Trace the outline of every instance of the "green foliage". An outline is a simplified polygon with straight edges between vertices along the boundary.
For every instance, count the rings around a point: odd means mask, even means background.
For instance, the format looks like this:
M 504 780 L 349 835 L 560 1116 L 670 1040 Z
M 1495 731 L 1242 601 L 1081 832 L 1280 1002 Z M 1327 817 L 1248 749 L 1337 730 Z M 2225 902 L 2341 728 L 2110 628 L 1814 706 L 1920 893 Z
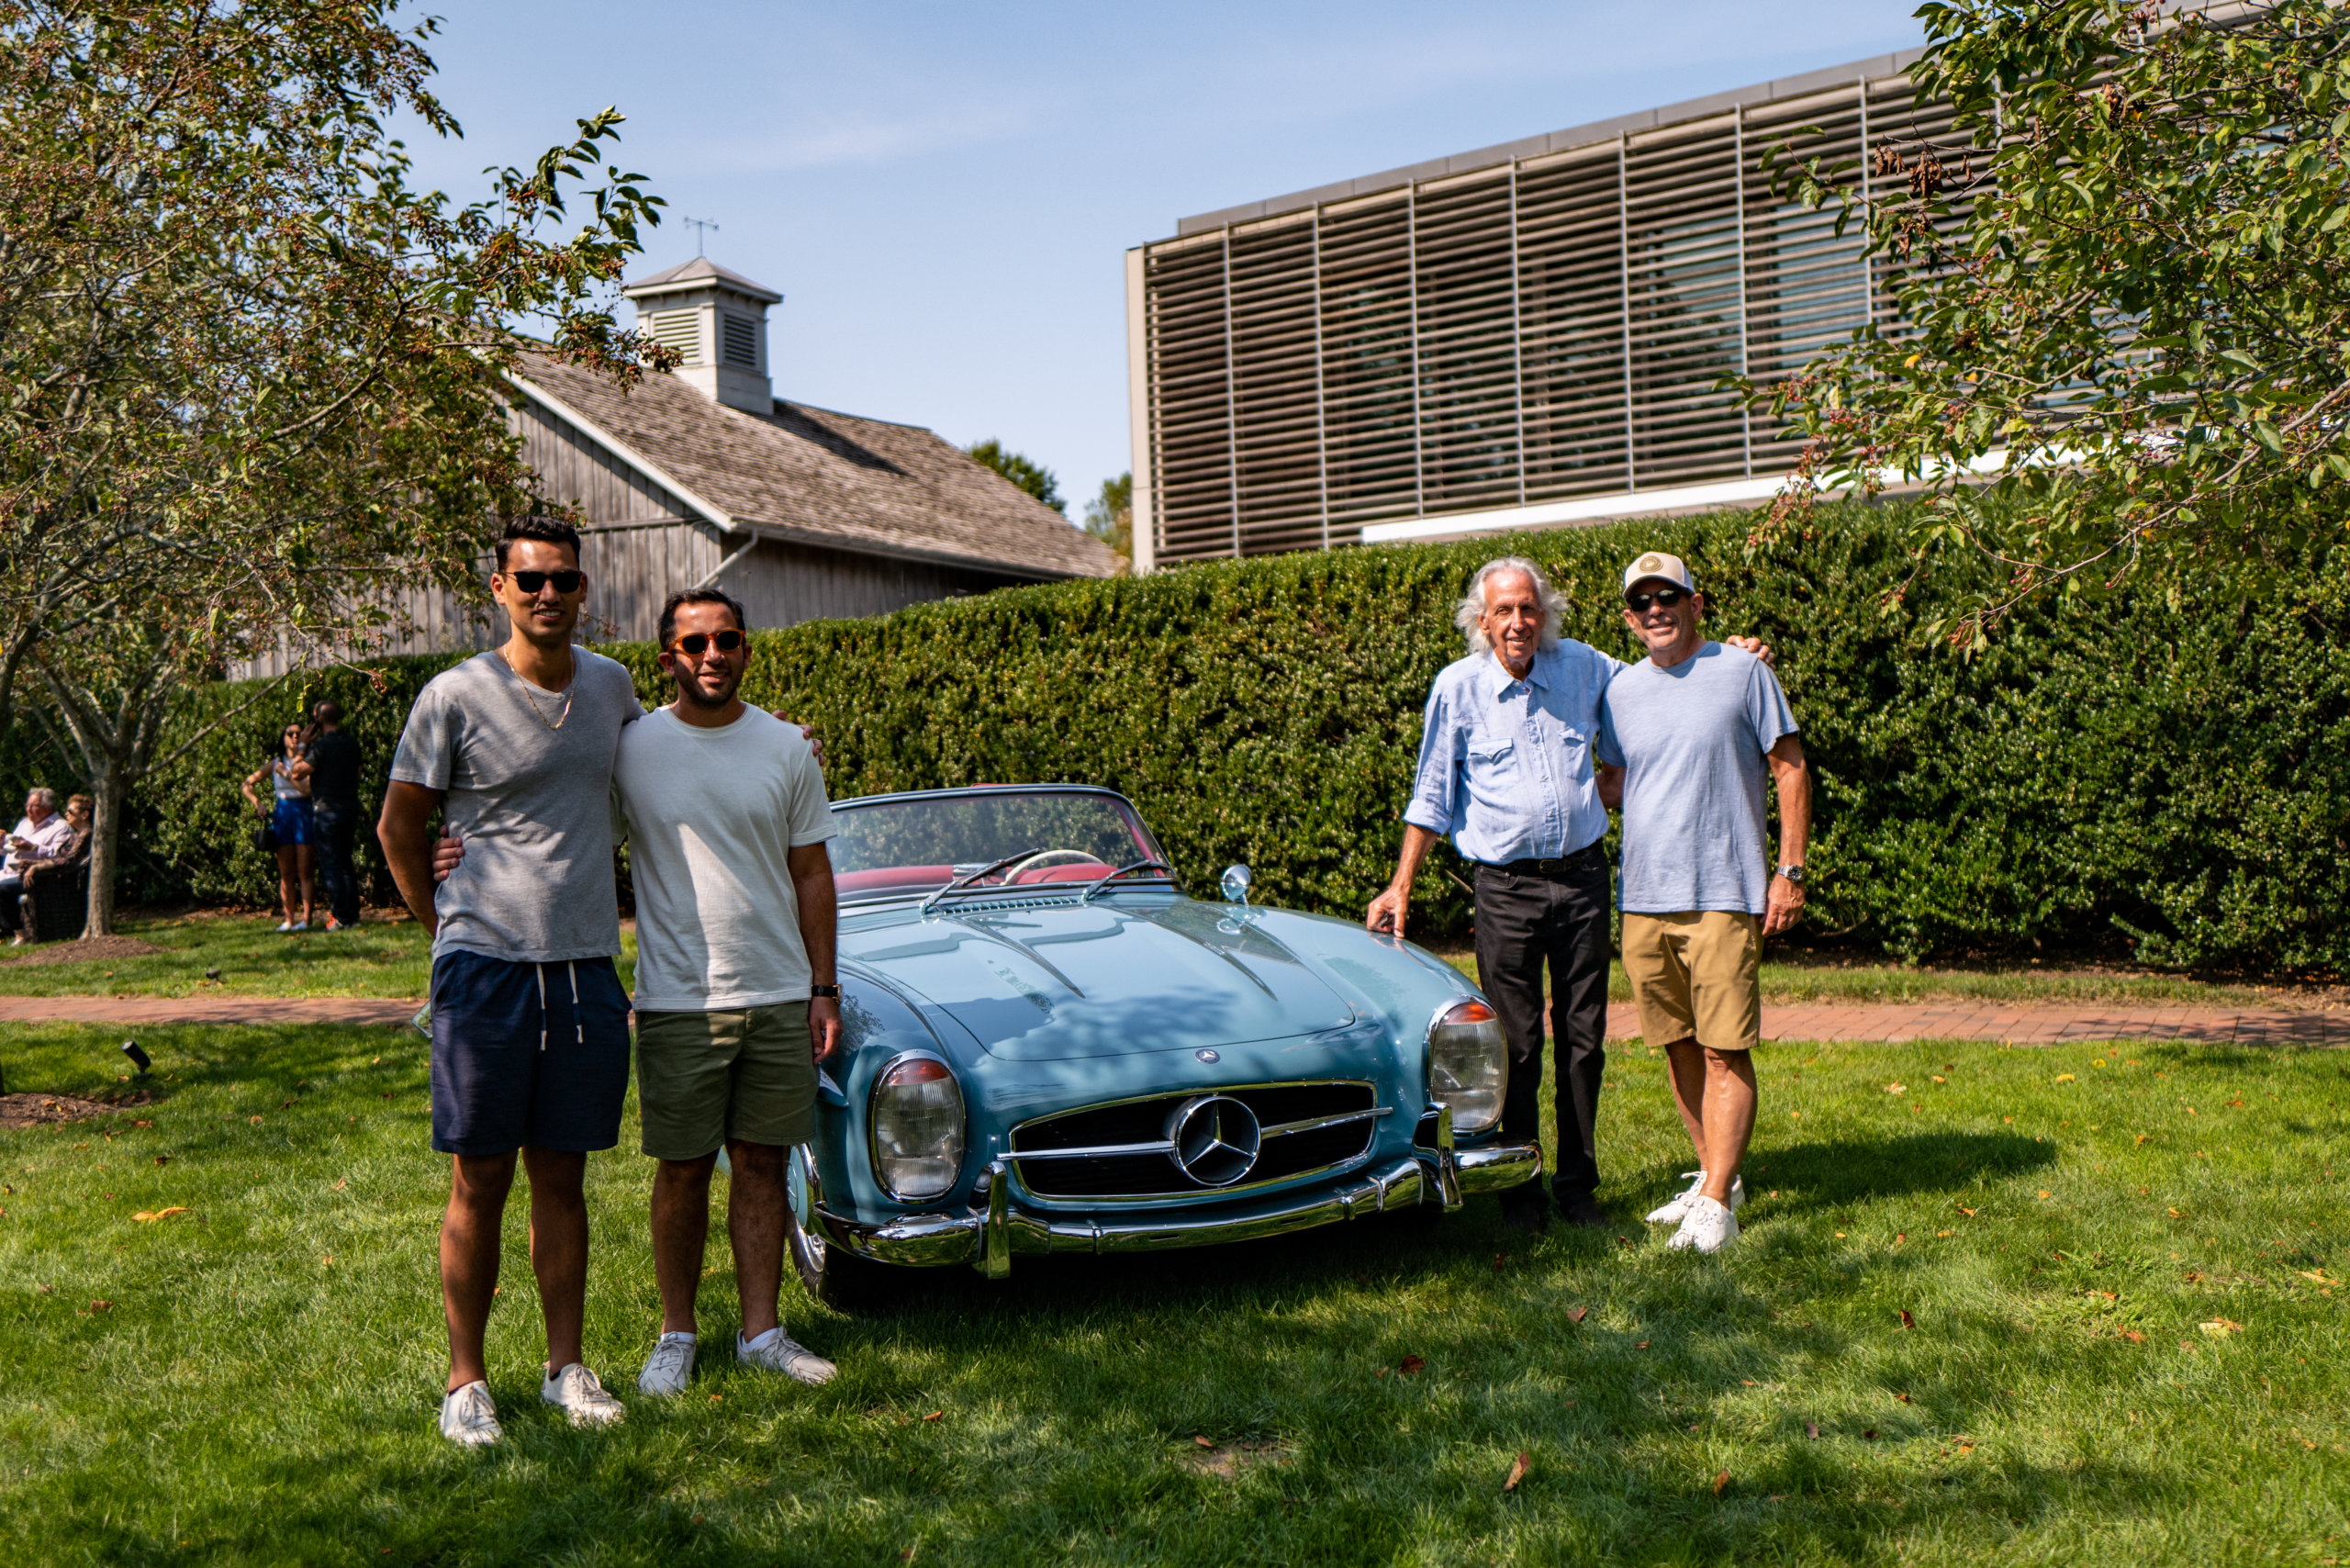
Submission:
M 1953 554 L 1990 558 L 2001 566 L 1953 616 L 1963 633 L 2042 588 L 2087 596 L 2147 562 L 2195 575 L 2312 536 L 2338 538 L 2350 469 L 2350 12 L 2326 0 L 2268 0 L 2236 7 L 2148 6 L 2132 0 L 1936 0 L 1920 10 L 1930 46 L 1911 70 L 1921 98 L 1955 105 L 1955 137 L 1921 140 L 1898 120 L 1868 149 L 1869 169 L 1804 160 L 1805 134 L 1790 139 L 1791 195 L 1864 226 L 1880 287 L 1898 300 L 1898 326 L 1868 327 L 1798 376 L 1755 392 L 1807 436 L 1806 476 L 1865 485 L 1919 478 L 1942 493 L 1920 534 Z M 1985 489 L 1966 485 L 1970 461 L 2004 449 L 2005 475 Z
M 1102 481 L 1098 497 L 1087 502 L 1082 527 L 1111 548 L 1126 564 L 1132 561 L 1133 477 L 1130 471 Z
M 2128 588 L 2088 613 L 2028 609 L 1978 657 L 1962 659 L 1920 629 L 1981 586 L 1953 570 L 1895 596 L 1910 571 L 1910 512 L 1851 507 L 1821 511 L 1810 531 L 1750 543 L 1751 518 L 1731 515 L 1439 545 L 1294 555 L 1013 590 L 758 634 L 746 695 L 819 726 L 834 797 L 983 782 L 1067 780 L 1108 784 L 1132 798 L 1197 893 L 1231 860 L 1250 862 L 1263 900 L 1355 917 L 1392 872 L 1430 679 L 1462 650 L 1449 612 L 1475 565 L 1511 551 L 1540 561 L 1571 599 L 1567 633 L 1621 657 L 1633 652 L 1614 601 L 1623 559 L 1649 547 L 1686 556 L 1712 599 L 1714 633 L 1758 633 L 1773 643 L 1818 778 L 1808 932 L 1911 958 L 1972 949 L 2129 946 L 2143 961 L 2193 967 L 2350 971 L 2350 594 L 2337 557 L 2314 544 L 2256 591 Z M 291 684 L 170 767 L 141 802 L 141 842 L 165 887 L 206 899 L 261 898 L 273 876 L 250 846 L 235 787 L 298 700 Z M 405 659 L 381 666 L 382 693 L 347 672 L 319 678 L 308 695 L 338 697 L 378 779 L 408 701 L 437 663 Z M 1415 934 L 1438 936 L 1465 930 L 1470 906 L 1444 849 L 1416 890 Z M 648 702 L 665 700 L 649 644 L 613 644 Z M 180 722 L 200 722 L 241 699 L 221 687 Z
M 968 454 L 1051 509 L 1066 515 L 1066 502 L 1058 491 L 1056 474 L 1020 454 L 1009 450 L 994 438 L 985 439 L 966 449 Z

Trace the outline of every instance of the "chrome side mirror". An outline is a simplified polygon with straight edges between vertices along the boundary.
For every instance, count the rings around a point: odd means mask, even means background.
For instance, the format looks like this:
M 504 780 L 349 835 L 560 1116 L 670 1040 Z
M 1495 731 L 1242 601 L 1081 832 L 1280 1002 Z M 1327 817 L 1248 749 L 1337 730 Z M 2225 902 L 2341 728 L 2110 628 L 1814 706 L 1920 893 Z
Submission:
M 1222 872 L 1219 884 L 1222 896 L 1227 902 L 1247 905 L 1248 890 L 1252 883 L 1252 876 L 1249 867 L 1245 864 L 1235 864 L 1228 867 Z

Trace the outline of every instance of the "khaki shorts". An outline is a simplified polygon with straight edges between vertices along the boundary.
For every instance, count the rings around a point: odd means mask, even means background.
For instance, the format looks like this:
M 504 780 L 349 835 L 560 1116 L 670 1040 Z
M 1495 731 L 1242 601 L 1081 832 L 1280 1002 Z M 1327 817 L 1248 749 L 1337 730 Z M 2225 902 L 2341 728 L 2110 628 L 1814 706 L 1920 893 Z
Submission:
M 643 1154 L 683 1162 L 709 1156 L 728 1139 L 784 1148 L 813 1140 L 816 1075 L 805 1000 L 733 1011 L 637 1014 L 637 1068 Z
M 1671 914 L 1623 913 L 1622 955 L 1648 1044 L 1661 1047 L 1694 1037 L 1702 1047 L 1721 1050 L 1750 1049 L 1759 1044 L 1761 916 L 1742 913 L 1709 911 Z

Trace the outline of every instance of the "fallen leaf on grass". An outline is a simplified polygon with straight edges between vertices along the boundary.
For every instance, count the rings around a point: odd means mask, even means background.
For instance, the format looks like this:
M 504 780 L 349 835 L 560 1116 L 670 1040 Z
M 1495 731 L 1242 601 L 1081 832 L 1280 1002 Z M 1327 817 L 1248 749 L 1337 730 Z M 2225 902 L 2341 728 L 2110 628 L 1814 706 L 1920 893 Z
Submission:
M 2183 1275 L 2183 1282 L 2189 1283 L 2199 1282 L 2202 1277 L 2199 1271 L 2191 1271 Z
M 2186 1218 L 2185 1211 L 2177 1207 L 2171 1207 L 2166 1210 L 2168 1217 L 2175 1219 Z
M 1968 1217 L 1975 1217 L 1977 1213 L 1977 1209 L 1959 1206 L 1957 1211 Z
M 1906 1233 L 1897 1233 L 1894 1240 L 1897 1245 L 1906 1243 Z
M 2331 1283 L 2335 1282 L 2323 1269 L 2311 1271 L 2298 1271 L 2300 1276 L 2320 1283 Z
M 158 1211 L 135 1213 L 133 1216 L 134 1221 L 141 1223 L 151 1223 L 175 1215 L 192 1212 L 187 1206 L 173 1206 Z
M 1403 1358 L 1399 1367 L 1400 1372 L 1405 1375 L 1414 1375 L 1422 1370 L 1425 1365 L 1424 1359 L 1416 1354 L 1408 1354 Z
M 1588 1307 L 1580 1305 L 1571 1309 L 1568 1315 L 1572 1321 L 1579 1324 L 1585 1319 L 1588 1312 Z
M 2246 1103 L 2239 1098 L 2226 1103 L 2227 1108 L 2243 1108 Z
M 92 1315 L 111 1309 L 116 1304 L 110 1300 L 93 1300 L 81 1315 Z
M 1637 1343 L 1634 1349 L 1643 1350 L 1650 1348 L 1651 1341 L 1645 1339 Z
M 1877 1430 L 1872 1428 L 1864 1429 L 1862 1435 L 1863 1439 L 1873 1440 L 1877 1437 Z
M 2145 1342 L 2145 1337 L 2143 1332 L 2132 1329 L 2126 1329 L 2121 1331 L 2121 1336 L 2132 1342 L 2137 1344 L 2142 1344 Z
M 2048 1200 L 2052 1195 L 2048 1190 L 2039 1190 L 2037 1193 L 2037 1197 L 2042 1200 Z
M 1818 1439 L 1820 1434 L 1818 1426 L 1816 1422 L 1807 1420 L 1804 1425 L 1807 1439 Z
M 1726 1492 L 1730 1481 L 1729 1473 L 1726 1469 L 1718 1473 L 1713 1483 L 1712 1490 L 1716 1496 L 1720 1496 Z
M 1898 1316 L 1901 1326 L 1905 1330 L 1914 1327 L 1914 1321 L 1910 1313 L 1906 1309 L 1899 1309 Z
M 944 1415 L 944 1411 L 936 1411 L 924 1416 L 921 1418 L 925 1422 L 932 1422 L 941 1420 Z
M 347 1178 L 339 1178 L 337 1182 L 334 1185 L 334 1190 L 341 1191 L 345 1189 Z
M 1193 1440 L 1196 1445 L 1203 1449 L 1214 1449 L 1215 1445 L 1213 1440 L 1203 1435 L 1195 1435 Z
M 1931 1081 L 1937 1083 L 1944 1083 L 1947 1081 L 1945 1078 L 1940 1075 L 1933 1075 Z
M 1505 1493 L 1514 1492 L 1527 1474 L 1530 1467 L 1530 1453 L 1522 1451 L 1516 1455 L 1501 1489 Z
M 1906 1085 L 1897 1082 L 1886 1085 L 1885 1092 L 1889 1094 L 1897 1095 L 1907 1092 Z
M 2076 1081 L 2076 1075 L 2069 1073 L 2063 1073 L 2056 1075 L 2054 1081 L 2060 1083 Z
M 1897 1394 L 1897 1398 L 1901 1402 L 1907 1404 L 1913 1403 L 1911 1395 L 1905 1392 Z
M 1506 1262 L 1506 1254 L 1497 1253 L 1494 1259 L 1494 1267 L 1496 1271 L 1500 1271 L 1505 1269 Z
M 1937 1238 L 1948 1238 L 1953 1235 L 1953 1231 L 1947 1229 L 1937 1231 Z
M 161 1154 L 153 1157 L 153 1163 L 159 1168 L 168 1164 L 171 1157 L 167 1154 Z
M 253 1114 L 249 1119 L 250 1125 L 255 1126 L 259 1126 L 263 1124 L 263 1117 L 259 1114 Z
M 2199 1327 L 2205 1334 L 2216 1337 L 2222 1337 L 2242 1332 L 2244 1325 L 2224 1317 L 2220 1317 L 2199 1323 Z

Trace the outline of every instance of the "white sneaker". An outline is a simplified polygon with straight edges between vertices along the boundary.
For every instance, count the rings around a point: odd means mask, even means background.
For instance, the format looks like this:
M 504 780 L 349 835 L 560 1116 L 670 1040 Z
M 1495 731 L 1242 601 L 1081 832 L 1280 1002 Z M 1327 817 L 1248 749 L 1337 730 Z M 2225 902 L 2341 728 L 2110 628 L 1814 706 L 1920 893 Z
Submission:
M 820 1385 L 833 1380 L 837 1372 L 836 1366 L 793 1341 L 779 1327 L 767 1331 L 754 1341 L 746 1342 L 738 1335 L 736 1344 L 738 1361 L 744 1365 L 778 1372 L 808 1385 Z
M 644 1394 L 665 1397 L 674 1396 L 686 1391 L 693 1372 L 697 1349 L 697 1335 L 686 1332 L 666 1332 L 660 1335 L 639 1376 L 638 1386 Z
M 595 1374 L 582 1363 L 574 1361 L 543 1381 L 542 1398 L 565 1411 L 574 1428 L 617 1423 L 624 1419 L 625 1407 L 603 1388 Z
M 291 933 L 296 928 L 291 921 L 282 921 L 275 929 L 278 934 Z
M 1691 1181 L 1691 1185 L 1684 1193 L 1648 1215 L 1645 1219 L 1648 1224 L 1678 1226 L 1686 1215 L 1691 1200 L 1696 1196 L 1707 1179 L 1706 1173 L 1702 1170 L 1683 1173 L 1684 1177 Z M 1733 1178 L 1729 1204 L 1733 1212 L 1742 1206 L 1745 1198 L 1741 1176 Z
M 1740 1228 L 1731 1208 L 1699 1194 L 1691 1199 L 1689 1209 L 1679 1228 L 1668 1241 L 1668 1248 L 1675 1249 L 1692 1249 L 1705 1255 L 1718 1252 L 1738 1238 Z
M 486 1382 L 476 1380 L 445 1394 L 440 1414 L 440 1430 L 444 1439 L 462 1446 L 487 1446 L 501 1441 L 502 1433 Z

